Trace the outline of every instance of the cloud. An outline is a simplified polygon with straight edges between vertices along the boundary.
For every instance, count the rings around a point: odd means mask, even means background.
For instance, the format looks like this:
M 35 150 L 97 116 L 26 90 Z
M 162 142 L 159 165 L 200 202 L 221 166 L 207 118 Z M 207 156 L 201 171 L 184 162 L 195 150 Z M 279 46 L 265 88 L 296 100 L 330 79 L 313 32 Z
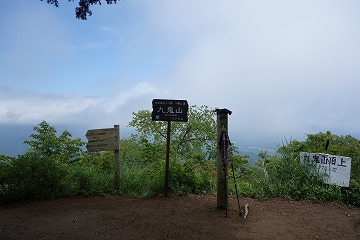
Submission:
M 234 112 L 229 118 L 232 137 L 237 137 L 251 145 L 256 145 L 264 139 L 271 143 L 283 137 L 303 138 L 304 134 L 328 130 L 341 135 L 350 134 L 360 139 L 359 111 L 360 104 L 356 97 L 360 91 L 360 59 L 360 16 L 356 10 L 360 8 L 360 2 L 351 0 L 341 2 L 330 0 L 289 2 L 284 0 L 274 1 L 209 1 L 201 0 L 190 3 L 185 1 L 170 2 L 155 0 L 151 1 L 126 1 L 113 6 L 95 6 L 94 15 L 86 22 L 77 21 L 73 14 L 73 5 L 64 4 L 59 8 L 42 8 L 39 15 L 32 4 L 14 4 L 25 6 L 13 15 L 11 9 L 1 16 L 1 50 L 0 60 L 2 85 L 16 90 L 0 89 L 0 123 L 14 122 L 35 124 L 44 119 L 56 122 L 89 124 L 94 128 L 128 123 L 132 113 L 142 109 L 150 109 L 152 98 L 187 99 L 190 105 L 207 105 L 211 107 L 228 108 Z
M 67 122 L 73 120 L 74 115 L 81 113 L 85 109 L 97 104 L 100 100 L 90 97 L 82 97 L 70 95 L 58 95 L 29 92 L 18 92 L 13 90 L 1 89 L 1 95 L 0 100 L 1 104 L 0 111 L 0 123 L 13 123 L 30 124 L 37 123 L 43 120 L 47 120 L 57 122 Z
M 20 92 L 4 88 L 0 88 L 0 123 L 3 124 L 37 124 L 43 120 L 51 122 L 55 124 L 67 124 L 72 123 L 76 124 L 99 125 L 112 125 L 116 122 L 121 122 L 121 124 L 127 124 L 131 115 L 132 111 L 136 111 L 141 110 L 137 107 L 144 107 L 144 97 L 148 106 L 151 107 L 151 98 L 154 93 L 158 91 L 155 87 L 149 84 L 142 83 L 134 86 L 119 93 L 115 96 L 100 97 L 94 96 L 85 96 L 65 94 L 47 94 L 32 92 Z
M 286 136 L 303 137 L 305 133 L 329 130 L 343 135 L 350 134 L 360 137 L 359 112 L 360 102 L 355 99 L 360 89 L 359 74 L 359 63 L 360 48 L 357 42 L 360 40 L 359 15 L 353 10 L 359 7 L 359 2 L 349 1 L 340 4 L 336 1 L 321 1 L 315 2 L 305 1 L 294 3 L 283 1 L 270 2 L 266 1 L 232 1 L 218 2 L 198 1 L 190 6 L 185 2 L 169 3 L 156 0 L 154 5 L 150 6 L 149 23 L 156 26 L 160 32 L 176 46 L 181 45 L 187 46 L 174 62 L 172 70 L 167 77 L 173 81 L 168 83 L 192 103 L 199 105 L 206 104 L 215 107 L 226 107 L 233 111 L 230 122 L 237 136 L 246 135 L 246 138 L 279 138 Z

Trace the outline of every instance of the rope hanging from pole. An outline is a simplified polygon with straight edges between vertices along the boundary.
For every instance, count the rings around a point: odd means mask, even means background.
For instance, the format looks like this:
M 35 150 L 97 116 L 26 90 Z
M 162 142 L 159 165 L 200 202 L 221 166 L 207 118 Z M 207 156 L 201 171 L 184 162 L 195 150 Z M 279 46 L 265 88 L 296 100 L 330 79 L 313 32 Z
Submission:
M 234 166 L 231 153 L 230 154 L 230 161 L 232 170 L 234 185 L 236 193 L 238 206 L 238 213 L 241 217 L 241 212 L 240 203 L 238 191 L 235 175 Z M 229 147 L 230 149 L 230 144 Z
M 231 143 L 228 134 L 225 133 L 227 132 L 222 132 L 222 136 L 223 152 L 223 168 L 225 179 L 225 188 L 227 192 L 228 190 L 228 183 L 227 178 L 228 178 L 227 174 L 228 170 L 227 167 L 227 163 L 230 162 L 232 171 L 234 185 L 236 193 L 238 206 L 238 213 L 241 217 L 241 212 L 240 203 L 237 185 L 235 175 L 235 173 L 233 161 L 230 147 L 231 145 Z M 228 208 L 228 202 L 226 202 L 226 216 L 227 218 Z
M 222 169 L 224 173 L 224 188 L 227 195 L 228 191 L 227 174 L 227 158 L 228 154 L 227 152 L 228 148 L 227 144 L 228 146 L 227 136 L 226 132 L 223 131 L 222 133 L 222 137 L 223 153 Z M 226 197 L 226 204 L 225 208 L 226 212 L 226 216 L 227 218 L 228 208 L 228 200 Z

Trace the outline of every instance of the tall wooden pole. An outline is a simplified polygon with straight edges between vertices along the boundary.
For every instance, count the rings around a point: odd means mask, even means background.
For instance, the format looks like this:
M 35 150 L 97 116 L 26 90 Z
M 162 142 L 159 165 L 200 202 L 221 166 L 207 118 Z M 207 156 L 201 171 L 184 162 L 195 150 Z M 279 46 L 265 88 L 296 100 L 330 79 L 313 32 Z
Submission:
M 166 161 L 165 178 L 165 191 L 164 189 L 165 197 L 169 196 L 168 195 L 168 191 L 169 177 L 169 165 L 170 147 L 170 141 L 171 125 L 171 121 L 168 121 L 167 132 L 167 138 L 166 155 Z
M 224 144 L 223 140 L 224 134 L 228 135 L 228 115 L 231 115 L 231 111 L 227 109 L 216 109 L 217 115 L 217 160 L 216 164 L 217 168 L 217 209 L 227 209 L 228 205 L 228 194 L 227 171 L 227 158 L 228 160 L 227 152 L 224 148 Z
M 115 189 L 118 190 L 120 189 L 120 155 L 119 150 L 120 152 L 120 145 L 119 147 L 120 141 L 120 130 L 119 125 L 114 125 L 114 128 L 116 132 L 117 130 L 116 144 L 118 144 L 117 150 L 116 148 L 114 151 L 114 155 L 115 161 L 114 165 L 115 175 Z

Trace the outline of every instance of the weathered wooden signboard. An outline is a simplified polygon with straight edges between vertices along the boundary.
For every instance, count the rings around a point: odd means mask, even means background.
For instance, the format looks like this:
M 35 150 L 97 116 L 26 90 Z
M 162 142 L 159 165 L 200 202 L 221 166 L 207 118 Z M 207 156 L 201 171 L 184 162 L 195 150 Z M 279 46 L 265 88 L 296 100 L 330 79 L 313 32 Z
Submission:
M 114 125 L 114 128 L 94 129 L 88 130 L 85 135 L 89 141 L 86 145 L 86 149 L 90 152 L 107 151 L 114 151 L 115 165 L 114 163 L 115 177 L 115 186 L 118 190 L 120 186 L 120 166 L 119 143 L 119 136 L 120 138 L 119 129 L 119 125 Z
M 86 146 L 87 150 L 91 152 L 102 151 L 107 151 L 118 150 L 119 148 L 119 129 L 117 128 L 106 128 L 104 129 L 96 129 L 88 130 L 85 136 L 86 136 L 89 141 Z
M 171 121 L 187 122 L 188 120 L 187 111 L 188 113 L 188 102 L 185 100 L 180 100 L 158 99 L 153 99 L 152 104 L 153 111 L 152 112 L 152 121 L 168 121 L 167 132 L 167 144 L 166 151 L 165 180 L 165 184 L 164 191 L 166 197 L 168 194 L 169 170 L 170 143 Z
M 90 152 L 105 151 L 109 151 L 118 150 L 119 148 L 119 143 L 117 139 L 104 139 L 106 140 L 90 141 L 88 142 L 86 146 L 87 150 Z
M 318 169 L 319 173 L 325 175 L 324 182 L 328 184 L 334 184 L 339 186 L 348 187 L 350 181 L 351 161 L 351 157 L 346 157 L 326 154 L 320 153 L 316 153 L 300 152 L 300 159 L 303 164 L 308 164 L 314 166 Z
M 152 116 L 152 120 L 155 121 L 176 121 L 187 122 L 188 120 L 187 114 L 188 110 L 188 104 L 186 100 L 178 100 L 158 99 L 153 99 L 152 104 L 153 109 Z
M 117 128 L 105 128 L 103 129 L 98 129 L 88 130 L 85 135 L 89 141 L 94 141 L 108 139 L 118 139 L 118 137 L 119 133 Z

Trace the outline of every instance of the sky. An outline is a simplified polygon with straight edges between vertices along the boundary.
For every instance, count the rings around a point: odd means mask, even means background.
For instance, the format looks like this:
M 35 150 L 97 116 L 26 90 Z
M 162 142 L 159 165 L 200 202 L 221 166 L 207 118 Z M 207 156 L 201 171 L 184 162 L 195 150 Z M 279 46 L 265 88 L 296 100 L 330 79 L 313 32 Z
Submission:
M 278 0 L 259 0 L 255 1 L 235 0 L 212 1 L 123 0 L 114 5 L 104 4 L 92 6 L 93 15 L 86 21 L 75 19 L 75 11 L 78 1 L 70 2 L 62 0 L 59 9 L 39 0 L 13 0 L 3 2 L 0 11 L 0 128 L 0 154 L 11 155 L 21 154 L 23 141 L 29 138 L 32 128 L 44 120 L 59 130 L 67 129 L 76 137 L 85 138 L 86 129 L 107 128 L 119 124 L 122 137 L 128 136 L 133 130 L 127 127 L 133 112 L 145 109 L 152 110 L 152 99 L 185 99 L 191 105 L 206 105 L 212 108 L 227 108 L 233 112 L 229 117 L 229 136 L 238 147 L 274 147 L 286 139 L 306 140 L 306 134 L 330 131 L 338 135 L 350 135 L 360 139 L 360 13 L 360 0 L 298 0 L 294 1 Z

